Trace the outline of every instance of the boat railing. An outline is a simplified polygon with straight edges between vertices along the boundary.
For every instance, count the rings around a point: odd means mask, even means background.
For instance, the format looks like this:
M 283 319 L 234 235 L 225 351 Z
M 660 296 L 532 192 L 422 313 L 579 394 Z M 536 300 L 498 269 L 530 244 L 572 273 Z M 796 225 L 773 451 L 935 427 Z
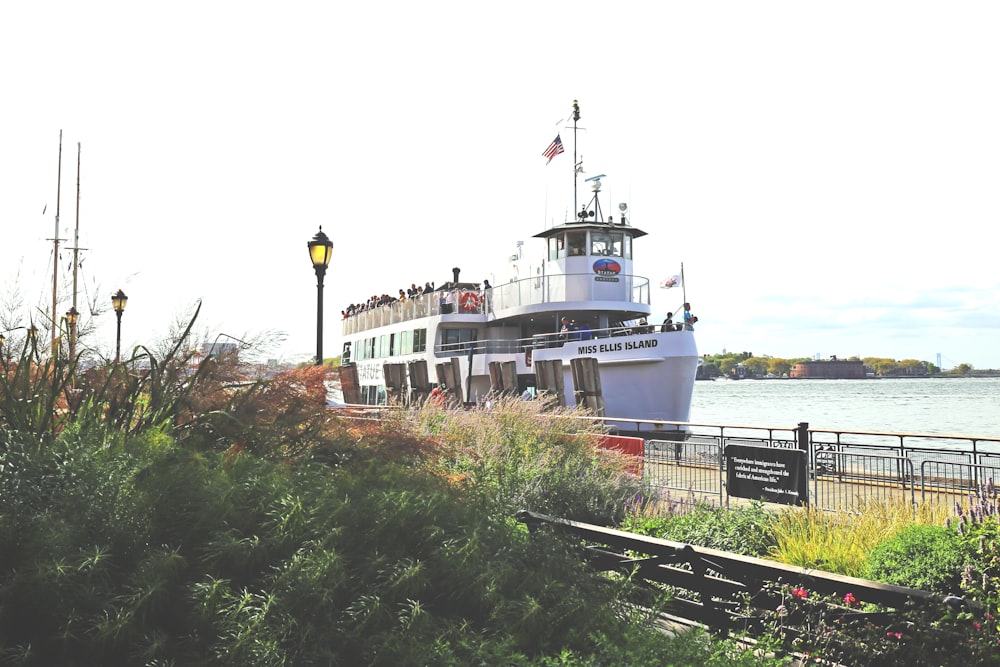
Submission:
M 506 310 L 541 304 L 571 301 L 612 301 L 648 305 L 650 301 L 650 280 L 644 277 L 629 275 L 616 276 L 621 287 L 611 299 L 606 296 L 607 284 L 593 280 L 593 274 L 564 274 L 526 278 L 495 286 L 488 290 L 439 290 L 344 316 L 341 333 L 347 335 L 421 318 L 440 315 L 497 315 Z M 465 295 L 474 294 L 474 299 Z
M 471 354 L 518 354 L 533 350 L 562 347 L 567 342 L 607 339 L 615 337 L 653 333 L 661 330 L 658 326 L 635 326 L 619 325 L 614 327 L 537 334 L 527 338 L 511 339 L 489 339 L 441 344 L 435 346 L 435 352 L 440 356 L 461 356 Z

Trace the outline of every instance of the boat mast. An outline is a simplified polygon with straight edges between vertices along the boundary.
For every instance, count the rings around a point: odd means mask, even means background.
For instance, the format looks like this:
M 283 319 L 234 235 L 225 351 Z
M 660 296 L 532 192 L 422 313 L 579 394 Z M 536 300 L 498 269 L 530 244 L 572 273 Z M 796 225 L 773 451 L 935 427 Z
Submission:
M 80 197 L 80 171 L 81 145 L 78 141 L 77 183 L 76 210 L 76 218 L 74 234 L 73 259 L 73 278 L 72 307 L 75 313 L 77 304 L 78 278 L 79 227 Z M 71 338 L 73 334 L 71 330 Z
M 573 113 L 572 117 L 574 122 L 573 130 L 574 146 L 574 157 L 573 161 L 574 165 L 574 218 L 578 215 L 577 209 L 578 205 L 577 198 L 577 193 L 578 175 L 580 171 L 577 156 L 577 123 L 580 118 L 580 111 L 578 101 L 574 99 L 573 106 Z

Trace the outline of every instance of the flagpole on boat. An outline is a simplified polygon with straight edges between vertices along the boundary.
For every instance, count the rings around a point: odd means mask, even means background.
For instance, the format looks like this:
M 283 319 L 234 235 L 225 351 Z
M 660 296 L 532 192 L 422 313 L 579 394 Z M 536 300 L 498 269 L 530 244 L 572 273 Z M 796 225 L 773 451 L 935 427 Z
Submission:
M 574 170 L 574 220 L 578 214 L 577 205 L 577 194 L 579 167 L 577 155 L 577 122 L 580 118 L 580 111 L 578 101 L 574 99 L 573 106 L 573 112 L 572 116 L 574 123 L 573 129 L 574 145 L 574 154 L 573 158 Z
M 684 269 L 683 262 L 681 262 L 680 271 L 682 289 L 682 293 L 683 303 L 687 303 L 686 292 L 686 282 L 684 274 Z

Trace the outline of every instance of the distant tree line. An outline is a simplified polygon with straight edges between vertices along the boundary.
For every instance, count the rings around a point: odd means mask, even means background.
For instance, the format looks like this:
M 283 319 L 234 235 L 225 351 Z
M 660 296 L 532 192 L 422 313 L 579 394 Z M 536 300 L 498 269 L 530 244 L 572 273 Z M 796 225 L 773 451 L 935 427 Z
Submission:
M 788 377 L 797 363 L 811 361 L 815 359 L 803 357 L 787 359 L 766 355 L 756 356 L 751 352 L 743 351 L 703 356 L 703 364 L 699 370 L 699 377 L 709 379 L 719 377 L 746 378 Z M 896 360 L 890 358 L 860 357 L 854 356 L 844 360 L 862 362 L 867 371 L 878 377 L 920 377 L 943 374 L 948 375 L 973 375 L 974 368 L 971 364 L 965 363 L 960 364 L 950 371 L 942 372 L 940 368 L 930 362 L 913 359 Z

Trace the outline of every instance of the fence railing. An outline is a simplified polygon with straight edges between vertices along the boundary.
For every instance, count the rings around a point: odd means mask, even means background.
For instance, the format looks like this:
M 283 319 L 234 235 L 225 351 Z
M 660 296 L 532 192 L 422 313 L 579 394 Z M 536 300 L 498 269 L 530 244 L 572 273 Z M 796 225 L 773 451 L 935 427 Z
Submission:
M 616 571 L 652 582 L 673 587 L 676 592 L 669 604 L 669 611 L 681 618 L 698 622 L 718 630 L 751 629 L 761 621 L 759 614 L 774 610 L 779 601 L 761 591 L 767 582 L 776 582 L 804 586 L 822 595 L 851 593 L 858 602 L 878 605 L 882 611 L 875 612 L 843 607 L 830 611 L 849 621 L 852 615 L 870 622 L 892 619 L 910 602 L 918 600 L 940 602 L 943 597 L 933 593 L 789 565 L 773 561 L 636 534 L 607 527 L 573 521 L 528 511 L 520 511 L 516 518 L 528 526 L 535 539 L 541 539 L 541 529 L 548 528 L 579 540 L 593 568 L 599 571 Z M 744 597 L 751 609 L 744 608 L 738 601 Z
M 866 502 L 896 500 L 908 502 L 953 502 L 974 493 L 979 486 L 1000 481 L 1000 437 L 946 434 L 810 429 L 805 422 L 791 427 L 710 424 L 616 420 L 645 439 L 643 468 L 645 479 L 665 492 L 727 504 L 725 447 L 732 444 L 780 448 L 801 448 L 807 450 L 809 505 L 824 510 L 849 511 Z
M 867 502 L 895 500 L 909 503 L 962 501 L 982 486 L 1000 482 L 1000 437 L 966 435 L 811 429 L 804 423 L 789 427 L 660 422 L 614 419 L 644 437 L 642 475 L 653 487 L 681 502 L 688 498 L 728 505 L 725 450 L 728 444 L 807 449 L 809 506 L 823 510 L 851 512 Z M 367 406 L 366 417 L 381 419 L 381 410 Z M 565 419 L 605 422 L 599 418 L 573 416 Z

